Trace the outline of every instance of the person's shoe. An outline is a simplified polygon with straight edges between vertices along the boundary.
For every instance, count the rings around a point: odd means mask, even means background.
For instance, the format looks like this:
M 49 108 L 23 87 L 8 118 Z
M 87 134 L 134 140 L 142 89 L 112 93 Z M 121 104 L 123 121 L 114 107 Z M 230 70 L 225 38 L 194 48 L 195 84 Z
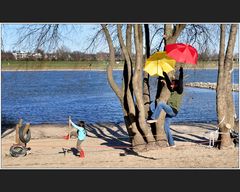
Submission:
M 69 134 L 65 136 L 64 135 L 64 139 L 69 140 L 70 139 L 70 135 Z
M 177 146 L 175 144 L 173 145 L 168 146 L 171 148 L 175 148 Z
M 80 156 L 78 157 L 83 158 L 85 157 L 84 152 L 83 150 L 80 150 L 79 154 L 80 152 Z
M 147 122 L 148 123 L 152 124 L 150 123 L 156 123 L 158 121 L 155 119 L 148 119 Z

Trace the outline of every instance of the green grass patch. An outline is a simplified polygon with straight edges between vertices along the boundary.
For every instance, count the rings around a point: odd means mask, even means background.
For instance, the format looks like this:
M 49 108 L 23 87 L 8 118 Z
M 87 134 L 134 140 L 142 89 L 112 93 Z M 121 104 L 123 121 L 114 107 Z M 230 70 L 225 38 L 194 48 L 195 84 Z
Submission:
M 2 61 L 1 66 L 2 70 L 36 70 L 61 69 L 59 70 L 68 69 L 82 69 L 89 70 L 93 69 L 106 70 L 107 64 L 108 66 L 108 61 Z M 120 63 L 118 64 L 116 64 L 115 69 L 122 69 L 123 67 L 124 66 Z

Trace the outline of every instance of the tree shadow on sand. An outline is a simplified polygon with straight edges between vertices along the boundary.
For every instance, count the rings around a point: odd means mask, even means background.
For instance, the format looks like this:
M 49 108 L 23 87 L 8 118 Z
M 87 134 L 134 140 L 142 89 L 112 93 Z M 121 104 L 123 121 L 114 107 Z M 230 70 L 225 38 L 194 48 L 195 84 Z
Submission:
M 103 123 L 104 124 L 98 123 L 94 124 L 87 124 L 86 126 L 87 132 L 87 136 L 93 138 L 97 138 L 103 140 L 102 146 L 105 146 L 110 147 L 114 149 L 119 149 L 123 151 L 123 153 L 120 153 L 120 156 L 130 155 L 134 155 L 140 157 L 154 160 L 158 160 L 156 158 L 143 156 L 133 151 L 131 146 L 130 139 L 127 132 L 125 130 L 121 125 L 113 123 L 107 123 L 109 124 Z M 187 142 L 204 145 L 209 145 L 209 138 L 204 135 L 205 132 L 214 131 L 217 129 L 215 125 L 206 123 L 207 124 L 201 123 L 189 123 L 183 125 L 191 126 L 193 130 L 194 131 L 184 131 L 182 132 L 175 129 L 170 128 L 173 132 L 173 137 L 175 141 Z M 198 133 L 202 132 L 202 134 Z
M 119 149 L 123 151 L 123 153 L 118 154 L 121 156 L 132 155 L 148 159 L 156 160 L 156 158 L 144 156 L 139 154 L 136 152 L 132 150 L 132 145 L 131 147 L 130 139 L 127 133 L 122 127 L 121 125 L 115 123 L 111 123 L 105 124 L 98 123 L 94 124 L 87 124 L 86 126 L 87 132 L 87 136 L 93 138 L 98 138 L 103 140 L 104 141 L 101 145 L 113 148 L 114 149 Z
M 173 136 L 174 140 L 184 142 L 189 142 L 197 144 L 205 145 L 209 145 L 209 138 L 205 135 L 207 135 L 207 132 L 209 132 L 217 130 L 216 125 L 212 124 L 200 123 L 188 123 L 187 126 L 191 126 L 195 131 L 188 131 L 184 132 L 178 131 L 175 129 L 171 128 L 172 132 L 173 130 L 174 132 Z M 192 138 L 190 138 L 186 136 L 190 136 Z M 195 130 L 200 129 L 197 131 Z M 201 133 L 203 134 L 198 134 Z

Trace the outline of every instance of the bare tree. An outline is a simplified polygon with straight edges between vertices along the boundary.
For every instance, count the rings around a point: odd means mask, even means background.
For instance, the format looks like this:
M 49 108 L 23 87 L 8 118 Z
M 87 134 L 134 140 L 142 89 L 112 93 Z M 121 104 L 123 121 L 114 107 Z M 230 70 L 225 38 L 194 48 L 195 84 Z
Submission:
M 124 28 L 120 25 L 117 24 L 118 38 L 125 61 L 123 76 L 124 82 L 122 88 L 119 88 L 112 77 L 112 71 L 115 61 L 114 52 L 116 51 L 113 45 L 113 39 L 111 36 L 107 25 L 102 25 L 108 44 L 110 52 L 110 64 L 108 68 L 108 77 L 109 83 L 119 99 L 121 104 L 122 104 L 126 126 L 132 141 L 133 148 L 138 151 L 139 150 L 151 149 L 159 146 L 163 147 L 167 146 L 167 139 L 163 127 L 166 113 L 162 112 L 155 127 L 151 125 L 152 127 L 145 123 L 145 119 L 150 116 L 151 112 L 149 106 L 150 102 L 149 79 L 149 75 L 142 71 L 144 62 L 143 45 L 143 29 L 142 25 L 134 25 L 128 24 L 126 28 L 126 39 L 124 39 L 122 33 Z M 163 27 L 165 36 L 164 41 L 164 46 L 168 44 L 175 43 L 186 27 L 186 24 L 165 24 Z M 159 77 L 157 91 L 154 102 L 157 104 L 159 101 L 166 102 L 171 94 L 165 84 L 162 84 Z M 204 26 L 196 25 L 198 26 L 191 25 L 188 29 L 189 31 L 192 27 L 195 32 L 192 36 L 191 40 L 197 39 L 200 34 L 206 32 L 205 38 L 210 38 Z M 149 27 L 146 23 L 144 26 L 145 36 L 146 58 L 150 56 L 151 48 L 151 42 L 149 32 Z M 162 28 L 155 28 L 154 36 L 158 30 L 158 32 L 162 30 Z M 168 74 L 171 80 L 173 77 L 174 71 Z M 134 45 L 135 54 L 131 54 L 131 50 Z M 133 36 L 134 38 L 134 43 L 129 39 Z M 204 41 L 205 44 L 208 41 Z
M 109 46 L 110 56 L 110 63 L 108 67 L 108 79 L 109 83 L 114 91 L 118 97 L 123 108 L 126 125 L 129 133 L 130 137 L 132 137 L 132 144 L 134 149 L 138 151 L 139 150 L 151 149 L 152 148 L 159 145 L 164 134 L 162 127 L 164 119 L 164 115 L 162 118 L 162 121 L 159 121 L 156 132 L 157 136 L 155 136 L 151 130 L 150 126 L 146 123 L 146 119 L 149 113 L 149 94 L 148 85 L 143 83 L 144 80 L 148 81 L 149 77 L 145 73 L 143 77 L 143 66 L 144 62 L 143 51 L 143 26 L 138 24 L 132 25 L 128 23 L 126 30 L 126 41 L 124 42 L 122 31 L 122 25 L 117 25 L 118 37 L 119 42 L 121 46 L 121 49 L 125 59 L 125 64 L 123 73 L 124 77 L 124 85 L 123 90 L 118 87 L 114 80 L 112 76 L 112 70 L 115 63 L 115 49 L 113 45 L 113 41 L 111 36 L 107 25 L 102 25 L 103 30 L 105 34 Z M 173 29 L 171 25 L 165 25 L 165 31 L 167 35 L 166 44 L 176 42 L 177 38 L 185 26 L 185 24 L 178 24 Z M 167 100 L 170 94 L 168 90 L 165 86 L 161 88 L 161 97 L 160 94 L 157 98 L 158 101 Z M 130 50 L 131 42 L 130 38 L 133 36 L 134 37 L 135 59 Z M 145 31 L 148 35 L 148 26 L 145 26 Z M 149 37 L 147 37 L 145 42 L 149 43 Z M 146 97 L 142 96 L 145 94 L 148 96 Z M 146 107 L 145 103 L 148 103 L 148 106 Z M 148 51 L 147 55 L 149 55 L 149 46 Z M 145 88 L 142 86 L 146 86 Z
M 43 45 L 44 46 L 50 49 L 56 48 L 61 38 L 60 37 L 59 28 L 59 24 L 26 24 L 17 29 L 19 34 L 19 38 L 17 42 L 16 41 L 16 46 L 23 45 L 24 45 L 28 48 L 30 48 L 34 49 L 34 51 L 38 49 L 43 49 Z
M 8 52 L 2 51 L 1 54 L 1 61 L 11 61 L 15 60 L 15 59 L 14 55 L 10 52 Z
M 61 47 L 57 49 L 55 55 L 56 53 L 56 55 L 59 60 L 66 61 L 70 59 L 70 49 L 69 48 L 65 46 L 61 46 Z
M 63 24 L 24 24 L 17 27 L 17 32 L 19 37 L 16 43 L 15 44 L 16 47 L 20 47 L 26 49 L 32 49 L 32 51 L 34 51 L 38 49 L 42 49 L 46 51 L 51 50 L 55 50 L 61 46 L 62 46 L 62 42 L 67 39 L 70 40 L 69 35 L 71 33 L 79 33 L 81 30 L 81 25 Z
M 233 146 L 233 142 L 230 136 L 230 130 L 234 128 L 234 121 L 235 111 L 232 92 L 232 82 L 233 60 L 233 56 L 234 48 L 236 41 L 237 28 L 238 24 L 231 24 L 230 29 L 229 39 L 228 39 L 226 51 L 225 52 L 225 47 L 226 38 L 225 40 L 226 32 L 226 24 L 221 24 L 220 48 L 219 53 L 218 71 L 217 88 L 216 92 L 217 112 L 219 127 L 220 132 L 218 140 L 220 140 L 218 147 L 222 149 Z

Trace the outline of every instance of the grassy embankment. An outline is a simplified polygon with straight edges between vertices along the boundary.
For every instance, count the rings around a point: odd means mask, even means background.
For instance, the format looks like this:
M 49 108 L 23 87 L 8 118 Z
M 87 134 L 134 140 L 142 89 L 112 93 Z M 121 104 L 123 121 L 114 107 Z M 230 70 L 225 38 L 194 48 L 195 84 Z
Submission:
M 107 64 L 108 66 L 108 61 L 2 61 L 1 64 L 1 68 L 3 71 L 8 70 L 14 70 L 12 71 L 21 70 L 106 70 Z M 198 65 L 186 64 L 182 64 L 184 68 L 200 69 L 217 68 L 217 61 L 200 61 L 196 64 Z M 114 66 L 114 69 L 118 69 L 119 70 L 123 69 L 123 62 L 120 62 Z M 238 68 L 239 66 L 236 62 L 234 65 L 235 69 L 236 67 Z
M 1 69 L 4 70 L 106 70 L 107 64 L 109 64 L 105 61 L 2 61 L 1 64 Z M 115 65 L 115 69 L 122 69 L 122 64 Z

